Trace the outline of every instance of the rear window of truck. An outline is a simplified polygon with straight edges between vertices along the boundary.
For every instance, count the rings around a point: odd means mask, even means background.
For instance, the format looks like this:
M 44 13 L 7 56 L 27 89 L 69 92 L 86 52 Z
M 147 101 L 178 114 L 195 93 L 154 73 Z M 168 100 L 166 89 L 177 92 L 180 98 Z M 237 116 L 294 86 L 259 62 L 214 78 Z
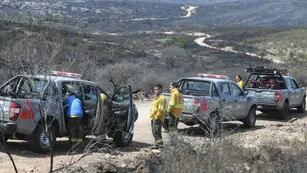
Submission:
M 17 90 L 16 95 L 20 98 L 31 98 L 36 99 L 40 98 L 41 95 L 48 82 L 49 81 L 37 78 L 23 78 L 20 82 L 18 87 Z
M 36 99 L 40 98 L 42 93 L 46 86 L 48 82 L 47 80 L 36 78 L 20 77 L 16 77 L 18 78 L 15 78 L 9 82 L 1 88 L 1 95 L 4 96 L 8 96 L 16 98 L 29 98 Z
M 209 96 L 210 94 L 210 92 L 211 82 L 207 81 L 188 80 L 187 80 L 184 80 L 180 82 L 180 89 L 183 94 L 192 95 Z
M 283 78 L 279 75 L 275 75 L 259 74 L 251 74 L 247 82 L 246 83 L 245 88 L 251 89 L 249 88 L 262 89 L 269 89 L 273 90 L 286 89 L 286 85 Z

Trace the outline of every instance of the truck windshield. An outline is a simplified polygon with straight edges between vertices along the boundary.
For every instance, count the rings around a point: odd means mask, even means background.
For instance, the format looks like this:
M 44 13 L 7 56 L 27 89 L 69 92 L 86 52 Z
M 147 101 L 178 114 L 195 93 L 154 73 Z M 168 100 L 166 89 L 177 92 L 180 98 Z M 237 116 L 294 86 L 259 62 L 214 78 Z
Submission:
M 189 80 L 184 80 L 180 82 L 180 89 L 183 94 L 193 95 L 208 96 L 210 95 L 210 90 L 211 82 L 207 81 Z
M 274 90 L 285 89 L 286 87 L 285 83 L 283 79 L 280 75 L 276 75 L 258 74 L 251 74 L 247 82 L 246 83 L 245 88 L 249 89 L 253 88 L 258 89 L 270 89 Z

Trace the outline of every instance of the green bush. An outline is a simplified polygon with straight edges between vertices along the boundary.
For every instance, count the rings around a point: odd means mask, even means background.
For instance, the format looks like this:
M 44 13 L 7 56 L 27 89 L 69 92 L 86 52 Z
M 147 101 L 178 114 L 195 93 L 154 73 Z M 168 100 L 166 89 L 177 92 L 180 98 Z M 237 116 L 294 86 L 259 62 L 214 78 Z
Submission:
M 187 46 L 187 42 L 185 38 L 184 37 L 180 37 L 178 36 L 176 37 L 172 37 L 170 41 L 168 42 L 172 45 L 174 45 L 182 48 L 186 48 Z

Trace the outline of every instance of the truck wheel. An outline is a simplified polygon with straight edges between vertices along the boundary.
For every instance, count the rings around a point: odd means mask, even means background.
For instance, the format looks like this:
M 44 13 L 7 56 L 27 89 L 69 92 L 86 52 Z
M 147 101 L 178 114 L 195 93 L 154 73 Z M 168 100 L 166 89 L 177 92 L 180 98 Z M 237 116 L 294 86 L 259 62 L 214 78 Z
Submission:
M 218 136 L 221 132 L 221 129 L 220 120 L 219 116 L 217 112 L 212 112 L 208 118 L 203 122 L 200 122 L 200 128 L 204 131 L 206 136 L 210 137 L 210 138 Z
M 50 134 L 50 138 L 48 138 L 48 136 L 43 127 L 39 125 L 38 125 L 35 130 L 34 132 L 34 136 L 31 142 L 31 147 L 33 151 L 40 153 L 46 153 L 50 151 L 50 145 L 54 146 L 55 142 L 56 142 L 55 129 L 55 128 L 51 126 L 49 130 Z
M 305 96 L 300 106 L 298 108 L 297 106 L 297 111 L 300 113 L 305 113 L 306 105 L 306 103 Z
M 245 117 L 242 122 L 243 122 L 243 126 L 246 128 L 251 128 L 255 127 L 256 121 L 256 108 L 254 107 L 252 107 L 249 112 L 247 116 L 246 115 L 246 119 Z
M 286 101 L 284 104 L 283 109 L 279 111 L 280 115 L 280 118 L 283 120 L 287 120 L 289 112 L 289 103 Z
M 113 139 L 113 141 L 117 147 L 125 147 L 129 145 L 130 145 L 130 144 L 132 141 L 133 137 L 133 133 L 128 133 L 121 131 L 117 131 Z

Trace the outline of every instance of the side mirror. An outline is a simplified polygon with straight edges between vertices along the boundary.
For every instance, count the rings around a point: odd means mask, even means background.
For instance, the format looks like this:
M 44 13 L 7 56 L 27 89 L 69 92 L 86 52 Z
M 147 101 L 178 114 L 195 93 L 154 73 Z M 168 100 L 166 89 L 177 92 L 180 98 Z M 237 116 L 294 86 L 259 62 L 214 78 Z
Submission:
M 298 87 L 301 88 L 305 86 L 307 84 L 305 84 L 301 82 L 299 84 L 298 82 Z

